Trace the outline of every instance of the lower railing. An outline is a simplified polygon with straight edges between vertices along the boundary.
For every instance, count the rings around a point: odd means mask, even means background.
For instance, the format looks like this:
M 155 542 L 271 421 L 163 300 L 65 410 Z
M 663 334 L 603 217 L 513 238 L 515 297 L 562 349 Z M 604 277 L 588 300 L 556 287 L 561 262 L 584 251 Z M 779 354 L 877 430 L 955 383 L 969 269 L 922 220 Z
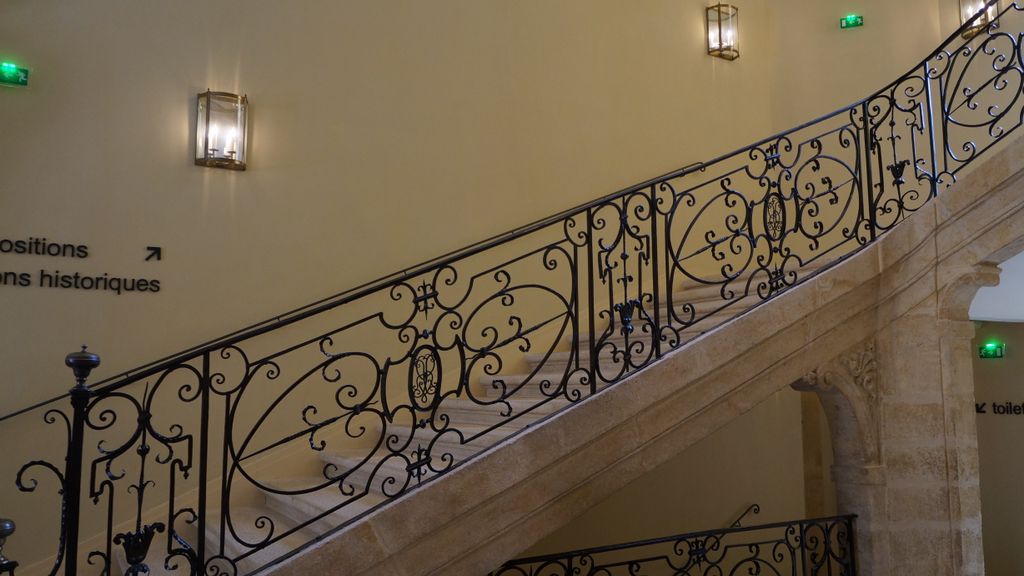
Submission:
M 647 540 L 513 560 L 493 572 L 490 576 L 722 576 L 726 575 L 797 576 L 854 576 L 857 572 L 855 557 L 855 516 L 849 515 L 698 532 Z

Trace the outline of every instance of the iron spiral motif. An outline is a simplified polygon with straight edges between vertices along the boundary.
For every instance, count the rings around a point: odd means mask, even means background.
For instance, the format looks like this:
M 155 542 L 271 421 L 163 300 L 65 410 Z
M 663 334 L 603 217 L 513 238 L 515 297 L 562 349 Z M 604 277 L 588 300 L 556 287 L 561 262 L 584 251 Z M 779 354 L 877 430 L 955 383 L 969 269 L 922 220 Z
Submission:
M 493 572 L 491 576 L 629 576 L 637 575 L 714 576 L 749 574 L 769 576 L 852 576 L 857 573 L 853 544 L 854 516 L 838 516 L 827 518 L 707 531 L 510 561 Z
M 26 493 L 38 508 L 60 511 L 58 525 L 22 529 L 51 535 L 52 573 L 106 574 L 131 565 L 114 538 L 163 524 L 141 564 L 159 573 L 241 576 L 279 558 L 295 545 L 351 523 L 374 508 L 430 482 L 498 442 L 636 372 L 728 319 L 773 297 L 869 243 L 917 211 L 1019 127 L 1024 117 L 1023 6 L 1013 3 L 1000 12 L 997 25 L 966 41 L 956 34 L 911 71 L 864 100 L 723 157 L 680 170 L 363 287 L 323 301 L 93 386 L 86 402 L 69 410 L 63 399 L 16 417 L 44 421 L 44 433 L 61 437 L 20 469 L 11 490 Z M 710 563 L 724 547 L 706 539 L 681 541 L 677 560 Z M 88 551 L 72 556 L 66 538 L 74 525 Z M 81 473 L 69 477 L 66 459 L 71 454 L 82 460 Z M 831 543 L 832 533 L 797 534 Z

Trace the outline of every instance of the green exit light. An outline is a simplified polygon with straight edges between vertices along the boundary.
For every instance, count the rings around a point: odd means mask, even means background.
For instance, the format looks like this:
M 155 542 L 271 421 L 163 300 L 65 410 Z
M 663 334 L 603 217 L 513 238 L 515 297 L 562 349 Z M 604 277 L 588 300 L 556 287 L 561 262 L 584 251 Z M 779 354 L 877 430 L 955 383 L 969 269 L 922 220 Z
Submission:
M 841 29 L 845 29 L 859 27 L 863 26 L 864 22 L 863 16 L 853 14 L 849 14 L 840 20 L 840 25 Z
M 979 347 L 979 357 L 983 359 L 999 359 L 1004 357 L 1005 348 L 1005 344 L 1001 343 L 991 342 Z
M 28 86 L 29 69 L 19 67 L 15 64 L 8 62 L 2 62 L 0 65 L 0 84 L 16 86 Z

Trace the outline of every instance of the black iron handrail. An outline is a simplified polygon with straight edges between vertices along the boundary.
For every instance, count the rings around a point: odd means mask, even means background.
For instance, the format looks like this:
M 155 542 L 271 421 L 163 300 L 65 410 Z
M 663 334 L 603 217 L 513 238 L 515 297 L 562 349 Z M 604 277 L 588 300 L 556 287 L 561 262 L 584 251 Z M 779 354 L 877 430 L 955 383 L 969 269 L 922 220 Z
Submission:
M 52 572 L 78 573 L 80 541 L 96 540 L 87 559 L 108 572 L 118 558 L 136 573 L 145 567 L 149 543 L 163 533 L 164 565 L 186 564 L 192 574 L 239 574 L 291 555 L 296 541 L 320 539 L 388 501 L 439 477 L 499 441 L 623 379 L 725 321 L 769 299 L 858 250 L 926 204 L 964 168 L 1020 126 L 1024 72 L 1017 35 L 1024 7 L 1013 3 L 975 38 L 960 39 L 972 20 L 914 69 L 864 100 L 730 154 L 675 171 L 125 373 L 85 387 L 91 357 L 81 353 L 69 360 L 80 383 L 72 391 L 70 412 L 54 399 L 7 416 L 0 421 L 45 408 L 44 423 L 65 426 L 66 451 L 37 458 L 18 470 L 17 487 L 33 493 L 43 471 L 55 481 L 60 523 Z M 272 464 L 286 461 L 296 474 L 283 479 Z
M 802 520 L 787 521 L 754 526 L 709 530 L 509 560 L 489 576 L 584 576 L 592 574 L 612 574 L 615 568 L 629 569 L 628 574 L 646 574 L 668 569 L 674 574 L 689 576 L 728 574 L 791 574 L 795 576 L 853 576 L 857 573 L 855 547 L 855 514 Z
M 761 509 L 759 504 L 755 503 L 747 507 L 729 526 L 729 528 L 740 528 L 744 519 L 749 515 L 756 515 L 760 514 Z

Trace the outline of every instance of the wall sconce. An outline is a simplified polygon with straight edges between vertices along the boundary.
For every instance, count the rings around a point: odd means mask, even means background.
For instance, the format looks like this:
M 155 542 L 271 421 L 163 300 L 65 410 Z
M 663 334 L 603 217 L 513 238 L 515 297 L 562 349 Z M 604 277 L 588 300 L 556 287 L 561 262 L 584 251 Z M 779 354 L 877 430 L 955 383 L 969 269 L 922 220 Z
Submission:
M 981 14 L 970 26 L 962 32 L 962 37 L 966 39 L 972 38 L 990 26 L 999 14 L 999 3 L 997 2 L 986 8 L 987 0 L 959 0 L 960 4 L 961 25 L 966 24 L 970 19 L 976 15 Z
M 241 170 L 246 170 L 247 126 L 247 114 L 248 104 L 247 97 L 223 92 L 208 91 L 197 95 L 197 119 L 195 165 Z
M 726 4 L 718 4 L 707 8 L 706 18 L 708 37 L 708 54 L 731 61 L 739 58 L 738 43 L 738 7 Z

